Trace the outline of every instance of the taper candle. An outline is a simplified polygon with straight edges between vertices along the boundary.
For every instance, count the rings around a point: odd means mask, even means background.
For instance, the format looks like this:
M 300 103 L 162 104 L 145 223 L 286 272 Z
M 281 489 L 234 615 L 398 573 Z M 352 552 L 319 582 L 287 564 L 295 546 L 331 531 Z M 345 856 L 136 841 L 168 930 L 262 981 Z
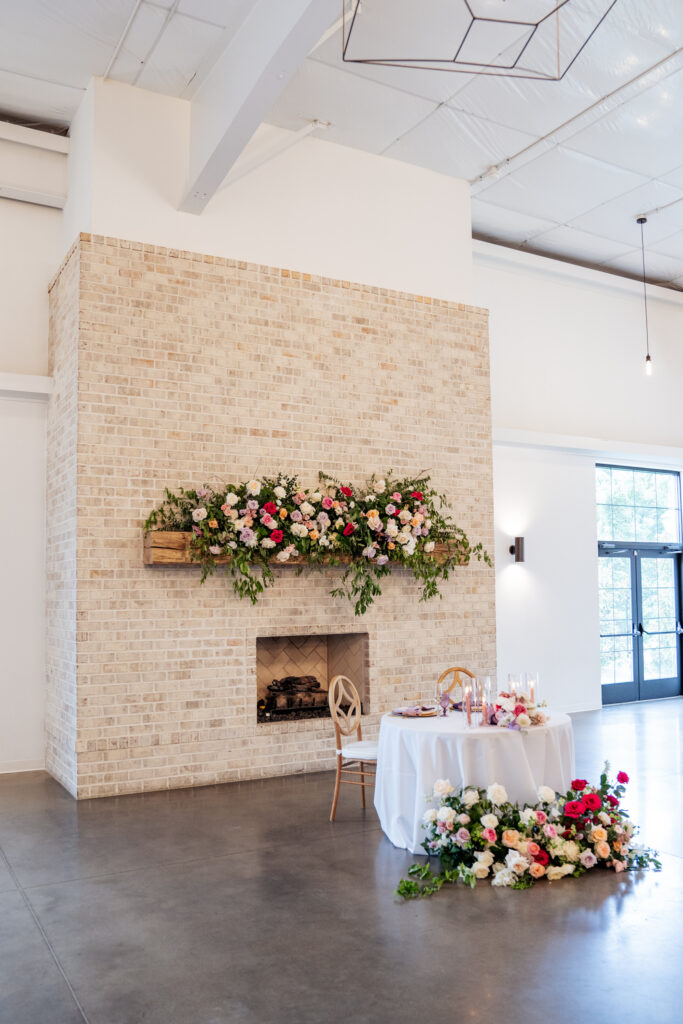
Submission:
M 467 721 L 468 725 L 472 725 L 471 710 L 471 693 L 469 685 L 465 692 L 465 700 L 467 717 Z

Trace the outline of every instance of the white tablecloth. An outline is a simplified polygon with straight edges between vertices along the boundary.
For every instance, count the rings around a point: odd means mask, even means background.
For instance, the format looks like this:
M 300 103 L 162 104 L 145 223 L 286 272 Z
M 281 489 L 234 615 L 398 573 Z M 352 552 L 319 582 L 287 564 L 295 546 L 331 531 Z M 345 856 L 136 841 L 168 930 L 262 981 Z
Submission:
M 495 782 L 503 784 L 513 802 L 533 804 L 537 802 L 537 788 L 544 784 L 564 794 L 574 776 L 574 746 L 571 720 L 567 715 L 554 713 L 547 724 L 521 732 L 495 727 L 466 728 L 465 714 L 454 712 L 445 718 L 413 719 L 387 715 L 381 721 L 374 803 L 384 832 L 394 845 L 416 853 L 423 852 L 421 844 L 426 834 L 421 825 L 428 795 L 437 779 L 448 778 L 456 790 L 463 786 L 485 787 Z

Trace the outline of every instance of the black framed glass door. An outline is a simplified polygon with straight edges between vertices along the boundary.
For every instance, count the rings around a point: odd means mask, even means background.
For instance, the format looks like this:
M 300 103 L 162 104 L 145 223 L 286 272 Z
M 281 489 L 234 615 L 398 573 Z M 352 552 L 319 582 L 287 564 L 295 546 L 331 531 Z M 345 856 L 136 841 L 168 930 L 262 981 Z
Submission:
M 599 576 L 601 671 L 603 704 L 676 696 L 681 693 L 681 577 L 680 554 L 663 546 L 648 544 L 625 548 L 612 544 L 599 544 Z

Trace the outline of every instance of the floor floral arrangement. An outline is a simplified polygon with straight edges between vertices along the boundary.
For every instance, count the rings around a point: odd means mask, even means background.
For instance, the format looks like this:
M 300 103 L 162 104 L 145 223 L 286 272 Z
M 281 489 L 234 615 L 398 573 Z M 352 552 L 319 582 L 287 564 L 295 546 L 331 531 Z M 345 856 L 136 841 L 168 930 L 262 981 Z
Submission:
M 424 816 L 427 837 L 423 844 L 428 855 L 439 857 L 442 872 L 434 874 L 428 864 L 415 864 L 409 870 L 410 877 L 399 882 L 396 894 L 406 899 L 431 895 L 446 885 L 461 881 L 473 888 L 479 880 L 490 880 L 494 886 L 527 889 L 542 879 L 555 881 L 567 876 L 578 877 L 595 868 L 607 868 L 618 872 L 640 868 L 662 869 L 655 852 L 633 842 L 636 831 L 621 803 L 629 779 L 625 772 L 619 772 L 614 783 L 608 779 L 609 766 L 605 765 L 599 786 L 592 786 L 584 779 L 573 779 L 569 792 L 563 796 L 546 786 L 539 787 L 537 804 L 522 808 L 510 802 L 505 787 L 495 783 L 486 789 L 468 788 L 457 794 L 448 780 L 437 780 L 431 800 L 439 805 L 428 809 Z
M 389 473 L 382 480 L 373 475 L 362 487 L 356 487 L 320 473 L 318 488 L 304 489 L 295 477 L 261 478 L 219 488 L 207 486 L 171 493 L 167 488 L 164 502 L 150 514 L 144 525 L 145 533 L 155 529 L 192 532 L 191 555 L 203 567 L 202 581 L 229 557 L 226 572 L 232 576 L 235 593 L 256 603 L 264 588 L 274 583 L 271 561 L 285 563 L 296 555 L 304 555 L 312 566 L 326 566 L 350 562 L 333 595 L 348 597 L 354 604 L 356 614 L 363 614 L 381 591 L 379 581 L 396 564 L 407 566 L 422 585 L 422 601 L 439 595 L 438 582 L 447 580 L 454 566 L 467 564 L 473 556 L 492 565 L 481 544 L 471 545 L 464 531 L 451 520 L 443 498 L 430 485 L 430 476 L 396 479 Z M 447 546 L 446 554 L 437 559 L 433 552 L 437 544 Z

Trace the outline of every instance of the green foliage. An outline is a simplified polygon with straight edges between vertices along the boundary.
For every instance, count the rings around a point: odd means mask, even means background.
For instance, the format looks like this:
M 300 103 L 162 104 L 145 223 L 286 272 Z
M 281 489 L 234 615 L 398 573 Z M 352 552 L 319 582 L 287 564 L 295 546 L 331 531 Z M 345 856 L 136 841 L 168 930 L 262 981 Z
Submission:
M 193 490 L 165 491 L 165 500 L 144 521 L 145 532 L 156 530 L 191 532 L 190 556 L 202 567 L 202 582 L 224 563 L 236 595 L 256 603 L 265 589 L 274 583 L 273 564 L 304 555 L 310 567 L 319 568 L 345 564 L 345 571 L 331 594 L 352 601 L 356 615 L 363 615 L 381 593 L 380 582 L 396 564 L 410 569 L 422 587 L 421 601 L 440 596 L 439 584 L 448 580 L 455 566 L 467 565 L 472 557 L 491 565 L 491 559 L 480 543 L 472 546 L 463 530 L 454 523 L 445 507 L 445 498 L 432 488 L 427 474 L 399 480 L 389 472 L 383 481 L 373 475 L 360 490 L 320 472 L 318 489 L 303 491 L 295 477 L 266 478 L 218 487 L 205 486 Z M 434 544 L 446 545 L 446 556 L 437 559 L 433 553 Z

